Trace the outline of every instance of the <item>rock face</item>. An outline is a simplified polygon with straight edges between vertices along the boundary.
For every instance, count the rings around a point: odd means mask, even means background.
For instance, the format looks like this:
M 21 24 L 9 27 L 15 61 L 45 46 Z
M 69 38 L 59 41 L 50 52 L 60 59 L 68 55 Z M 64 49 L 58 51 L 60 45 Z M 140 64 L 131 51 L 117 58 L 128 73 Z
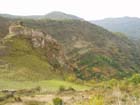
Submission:
M 62 47 L 56 40 L 46 33 L 43 32 L 38 30 L 27 28 L 29 27 L 26 27 L 22 24 L 18 22 L 19 23 L 13 24 L 9 27 L 9 36 L 22 36 L 28 39 L 30 39 L 31 43 L 32 43 L 32 47 L 38 49 L 44 49 L 45 53 L 45 55 L 47 58 L 50 64 L 54 65 L 56 67 L 60 66 L 60 67 L 65 65 L 66 63 L 64 52 Z

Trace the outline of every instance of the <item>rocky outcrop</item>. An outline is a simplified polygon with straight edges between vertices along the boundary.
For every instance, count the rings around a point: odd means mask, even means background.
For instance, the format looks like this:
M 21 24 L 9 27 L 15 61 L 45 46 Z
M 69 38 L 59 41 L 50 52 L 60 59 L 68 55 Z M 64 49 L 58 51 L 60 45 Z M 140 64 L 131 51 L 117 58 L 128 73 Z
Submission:
M 50 64 L 51 64 L 55 67 L 60 67 L 66 65 L 66 62 L 64 52 L 62 46 L 53 38 L 48 34 L 38 30 L 32 29 L 29 28 L 24 26 L 24 25 L 20 23 L 22 22 L 17 22 L 19 23 L 13 24 L 9 27 L 9 35 L 7 36 L 13 36 L 11 37 L 18 36 L 24 36 L 26 38 L 30 39 L 31 43 L 32 43 L 32 47 L 37 49 L 40 48 L 38 49 L 43 49 L 45 51 L 45 55 L 47 58 Z

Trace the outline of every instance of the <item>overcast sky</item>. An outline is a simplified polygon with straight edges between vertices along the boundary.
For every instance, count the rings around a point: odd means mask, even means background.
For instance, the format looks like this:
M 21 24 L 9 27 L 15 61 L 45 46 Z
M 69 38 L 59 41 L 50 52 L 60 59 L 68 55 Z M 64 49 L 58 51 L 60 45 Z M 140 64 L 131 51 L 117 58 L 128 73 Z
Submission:
M 105 18 L 110 17 L 120 17 L 125 16 L 136 17 L 140 17 L 140 0 L 0 0 L 0 13 L 6 13 L 16 15 L 43 15 L 53 11 L 59 11 L 71 14 L 76 15 L 83 18 L 87 20 L 92 20 Z

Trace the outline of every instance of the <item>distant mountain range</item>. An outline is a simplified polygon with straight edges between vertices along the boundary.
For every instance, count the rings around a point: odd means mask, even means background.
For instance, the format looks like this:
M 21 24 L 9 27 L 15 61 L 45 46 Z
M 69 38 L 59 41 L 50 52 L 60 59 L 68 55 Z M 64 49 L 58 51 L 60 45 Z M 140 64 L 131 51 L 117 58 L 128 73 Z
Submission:
M 35 19 L 46 19 L 59 20 L 84 20 L 81 18 L 70 14 L 62 13 L 64 12 L 55 11 L 53 12 L 51 12 L 45 15 L 37 15 L 23 16 L 18 16 L 7 14 L 0 14 L 0 16 L 7 18 L 15 19 L 16 18 L 22 18 Z
M 91 21 L 91 23 L 93 23 L 103 27 L 111 31 L 116 32 L 121 32 L 125 34 L 130 38 L 135 39 L 135 40 L 140 39 L 140 18 L 132 17 L 123 17 L 121 18 L 108 18 L 101 20 Z

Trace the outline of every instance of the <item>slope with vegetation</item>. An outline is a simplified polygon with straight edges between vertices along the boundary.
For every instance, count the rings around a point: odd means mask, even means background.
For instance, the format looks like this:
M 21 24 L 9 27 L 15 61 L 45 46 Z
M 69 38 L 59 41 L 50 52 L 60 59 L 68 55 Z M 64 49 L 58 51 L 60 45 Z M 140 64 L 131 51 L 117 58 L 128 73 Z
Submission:
M 110 32 L 103 28 L 85 21 L 77 20 L 69 20 L 61 19 L 63 20 L 41 19 L 30 19 L 18 18 L 16 19 L 12 19 L 13 23 L 15 21 L 21 21 L 23 22 L 25 26 L 29 27 L 32 29 L 41 31 L 43 33 L 47 33 L 59 43 L 61 44 L 64 51 L 63 51 L 66 58 L 67 64 L 70 65 L 70 68 L 73 68 L 73 73 L 75 73 L 77 77 L 81 79 L 86 80 L 97 78 L 104 79 L 109 77 L 122 78 L 122 77 L 131 75 L 132 73 L 139 72 L 139 59 L 140 61 L 139 51 L 134 43 L 129 39 L 123 35 Z M 46 61 L 50 63 L 52 62 L 50 61 L 58 63 L 56 61 L 52 60 L 48 61 Z M 21 38 L 17 39 L 15 39 L 22 43 Z M 48 55 L 47 55 L 49 59 L 53 58 L 52 57 Z M 9 27 L 5 26 L 5 30 L 9 29 L 7 28 Z M 5 24 L 6 24 L 10 23 L 6 21 Z M 27 42 L 23 42 L 25 43 L 20 45 L 24 45 Z M 42 56 L 42 54 L 37 56 Z M 24 52 L 26 51 L 22 51 L 20 52 Z M 33 51 L 31 52 L 35 52 L 37 51 Z M 43 52 L 45 51 L 40 51 Z M 61 70 L 64 71 L 66 70 Z M 67 70 L 70 71 L 72 70 Z
M 66 63 L 65 57 L 63 53 L 63 49 L 62 49 L 60 44 L 54 39 L 51 36 L 36 30 L 31 29 L 21 25 L 17 24 L 18 25 L 13 25 L 9 27 L 9 34 L 1 40 L 0 51 L 1 51 L 0 55 L 1 63 L 0 62 L 1 69 L 1 73 L 0 78 L 2 79 L 27 80 L 35 80 L 57 78 L 63 78 L 63 75 L 62 70 L 67 68 L 69 68 L 67 64 Z
M 57 40 L 61 43 L 63 44 L 67 57 L 70 61 L 73 64 L 78 66 L 79 68 L 76 72 L 78 76 L 79 77 L 85 79 L 87 75 L 87 79 L 90 78 L 98 76 L 100 77 L 105 76 L 112 76 L 112 77 L 117 74 L 123 77 L 123 74 L 126 75 L 131 72 L 138 72 L 139 70 L 139 55 L 137 50 L 136 52 L 136 47 L 134 43 L 126 37 L 122 37 L 124 36 L 112 33 L 100 27 L 93 24 L 91 24 L 85 21 L 75 20 L 67 20 L 63 21 L 53 20 L 23 20 L 24 22 L 27 26 L 39 29 L 49 33 L 50 34 Z

